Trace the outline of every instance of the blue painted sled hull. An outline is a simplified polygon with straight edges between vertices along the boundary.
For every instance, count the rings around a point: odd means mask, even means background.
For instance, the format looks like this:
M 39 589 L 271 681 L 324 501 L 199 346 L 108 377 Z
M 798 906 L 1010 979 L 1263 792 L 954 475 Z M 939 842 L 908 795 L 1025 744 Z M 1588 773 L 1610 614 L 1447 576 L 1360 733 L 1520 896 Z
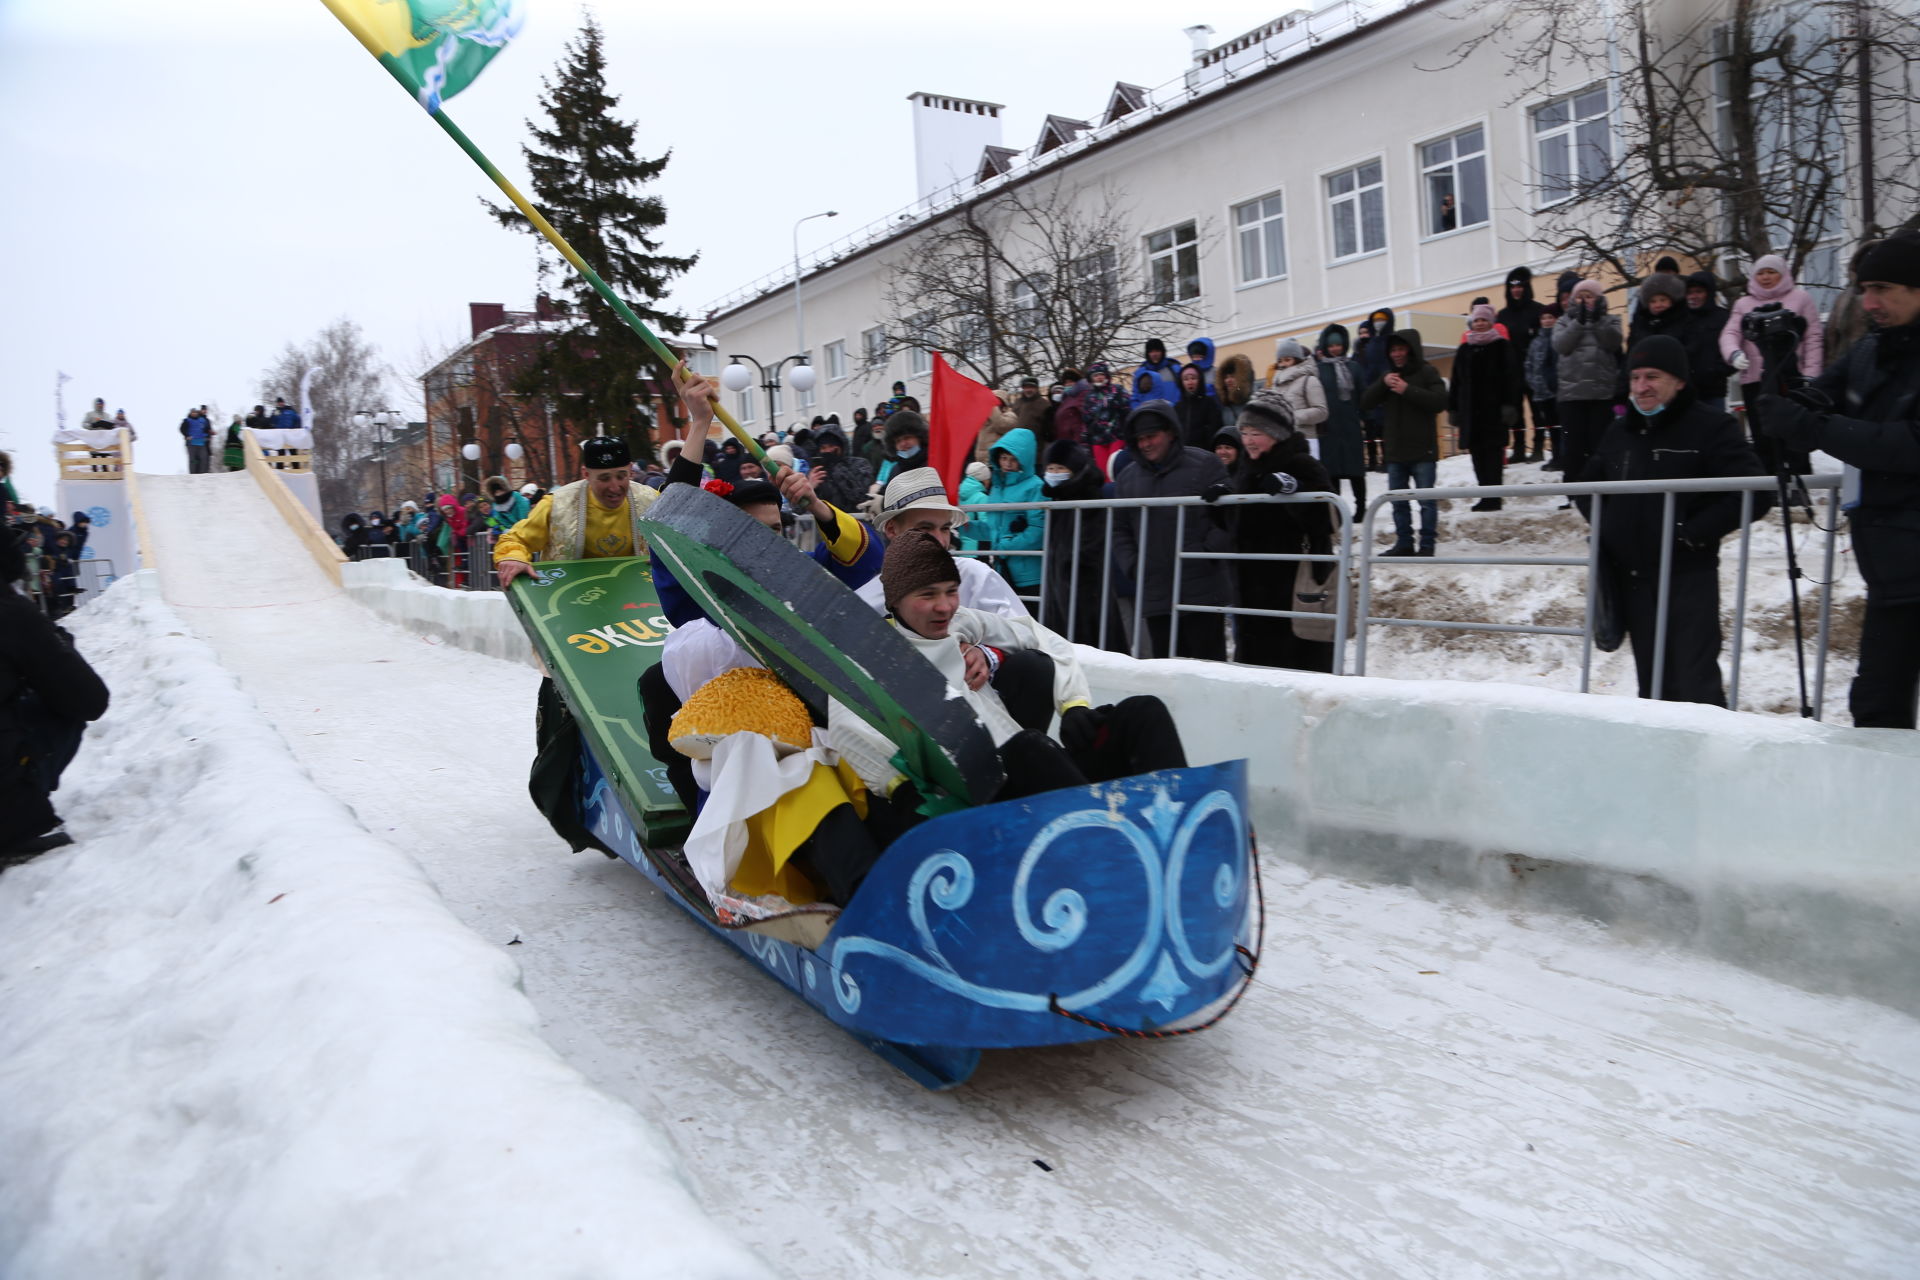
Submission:
M 1230 997 L 1245 977 L 1235 946 L 1255 946 L 1244 761 L 1166 771 L 947 814 L 911 829 L 885 852 L 818 950 L 716 923 L 682 895 L 645 854 L 634 823 L 588 750 L 582 760 L 582 809 L 587 827 L 710 928 L 822 1013 L 929 1088 L 951 1087 L 967 1078 L 982 1049 L 1069 1043 L 1187 1023 Z M 1101 1028 L 1063 1016 L 1056 1006 L 1105 1025 Z

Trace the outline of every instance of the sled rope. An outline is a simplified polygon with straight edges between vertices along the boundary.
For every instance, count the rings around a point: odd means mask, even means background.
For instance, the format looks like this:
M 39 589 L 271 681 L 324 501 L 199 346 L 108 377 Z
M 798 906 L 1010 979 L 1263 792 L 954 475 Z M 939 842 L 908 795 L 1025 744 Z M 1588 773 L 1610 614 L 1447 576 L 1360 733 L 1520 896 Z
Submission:
M 1256 845 L 1250 834 L 1250 864 L 1257 905 L 1256 939 L 1252 950 L 1237 943 L 1234 948 L 1241 962 L 1243 980 L 1226 1005 L 1206 1022 L 1194 1026 L 1168 1030 L 1141 1030 L 1121 1027 L 1061 1007 L 1057 993 L 1049 993 L 1048 1010 L 1062 1017 L 1120 1038 L 1140 1040 L 1163 1040 L 1196 1034 L 1212 1028 L 1232 1012 L 1250 987 L 1256 973 L 1264 943 L 1265 914 L 1264 891 Z

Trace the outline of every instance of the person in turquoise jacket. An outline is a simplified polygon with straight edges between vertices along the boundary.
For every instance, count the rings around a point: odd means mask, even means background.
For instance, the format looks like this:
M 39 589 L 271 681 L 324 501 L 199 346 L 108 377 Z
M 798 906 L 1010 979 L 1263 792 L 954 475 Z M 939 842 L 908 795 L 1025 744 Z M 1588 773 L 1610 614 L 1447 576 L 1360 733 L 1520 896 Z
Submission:
M 1036 470 L 1037 438 L 1029 428 L 1014 428 L 1003 435 L 990 451 L 989 462 L 992 473 L 987 500 L 994 503 L 1030 502 L 1037 504 L 1043 501 L 1044 485 Z M 978 513 L 973 523 L 986 525 L 993 552 L 1043 550 L 1045 513 L 1039 509 L 1023 511 L 998 511 Z M 999 559 L 998 568 L 1018 590 L 1037 590 L 1043 573 L 1040 556 L 1018 556 Z

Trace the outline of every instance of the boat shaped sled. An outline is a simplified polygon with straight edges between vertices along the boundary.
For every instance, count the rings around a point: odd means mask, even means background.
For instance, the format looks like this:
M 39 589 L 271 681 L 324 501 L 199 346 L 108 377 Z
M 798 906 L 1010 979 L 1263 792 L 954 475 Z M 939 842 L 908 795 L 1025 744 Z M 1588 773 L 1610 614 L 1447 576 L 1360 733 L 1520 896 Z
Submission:
M 844 911 L 803 910 L 749 923 L 718 919 L 675 850 L 650 850 L 639 833 L 645 829 L 586 747 L 581 772 L 581 813 L 599 838 L 770 975 L 922 1085 L 950 1089 L 969 1077 L 983 1049 L 1060 1044 L 1123 1035 L 1166 1036 L 1206 1022 L 1243 989 L 1257 945 L 1257 884 L 1246 818 L 1244 761 L 1172 770 L 973 808 L 932 819 L 908 831 L 885 851 Z

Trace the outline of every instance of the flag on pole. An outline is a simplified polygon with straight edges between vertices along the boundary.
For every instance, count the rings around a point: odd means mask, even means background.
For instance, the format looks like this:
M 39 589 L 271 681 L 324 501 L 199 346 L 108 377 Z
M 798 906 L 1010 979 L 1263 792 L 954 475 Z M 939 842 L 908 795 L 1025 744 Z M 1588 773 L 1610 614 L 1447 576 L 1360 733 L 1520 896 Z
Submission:
M 520 30 L 525 16 L 519 0 L 322 0 L 335 15 L 428 112 L 438 114 L 444 102 L 465 89 Z
M 939 352 L 932 356 L 932 384 L 928 417 L 929 439 L 929 461 L 942 477 L 950 500 L 958 503 L 958 486 L 977 436 L 998 404 L 998 396 L 989 388 L 952 369 Z

